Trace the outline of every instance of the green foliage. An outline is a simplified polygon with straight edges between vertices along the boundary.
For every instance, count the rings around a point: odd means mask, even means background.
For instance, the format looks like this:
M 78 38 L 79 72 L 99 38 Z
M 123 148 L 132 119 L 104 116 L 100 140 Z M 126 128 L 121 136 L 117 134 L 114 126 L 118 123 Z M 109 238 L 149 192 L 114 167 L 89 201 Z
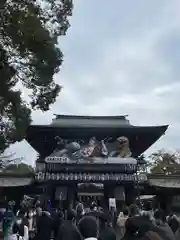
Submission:
M 152 174 L 162 174 L 166 175 L 179 174 L 180 172 L 180 164 L 178 163 L 180 158 L 180 154 L 179 152 L 175 152 L 171 153 L 164 150 L 159 150 L 151 155 L 149 158 L 150 158 L 149 162 L 149 166 Z
M 138 159 L 138 165 L 137 172 L 142 173 L 147 173 L 147 168 L 148 170 L 149 163 L 146 159 L 145 155 L 143 154 L 142 154 L 138 157 L 137 161 Z
M 5 130 L 0 135 L 0 149 L 2 151 L 12 143 L 16 141 L 19 141 L 25 137 L 25 132 L 31 121 L 31 109 L 40 109 L 43 111 L 49 110 L 49 106 L 54 103 L 60 91 L 61 86 L 55 83 L 53 79 L 54 74 L 59 72 L 63 59 L 63 54 L 57 46 L 59 36 L 65 35 L 69 25 L 68 18 L 72 13 L 72 0 L 43 0 L 39 1 L 35 0 L 0 0 L 0 7 L 1 10 L 0 15 L 0 124 Z M 23 94 L 27 96 L 29 101 L 25 102 L 19 89 L 18 91 L 19 86 L 23 86 Z

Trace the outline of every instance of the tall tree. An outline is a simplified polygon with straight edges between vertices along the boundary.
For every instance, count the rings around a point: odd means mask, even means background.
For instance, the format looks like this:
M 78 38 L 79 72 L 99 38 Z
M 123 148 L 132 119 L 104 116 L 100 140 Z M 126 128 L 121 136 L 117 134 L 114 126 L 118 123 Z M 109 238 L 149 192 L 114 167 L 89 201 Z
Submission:
M 50 104 L 54 103 L 60 91 L 61 86 L 55 83 L 53 79 L 54 74 L 58 73 L 63 60 L 63 55 L 61 51 L 58 47 L 58 37 L 65 35 L 69 25 L 68 17 L 72 15 L 72 0 L 1 0 L 0 3 L 0 150 L 2 151 L 12 143 L 16 141 L 19 141 L 25 137 L 25 131 L 31 120 L 31 109 L 38 109 L 45 111 L 49 110 Z M 19 89 L 20 85 L 23 90 L 24 95 L 27 95 L 27 102 L 23 97 Z
M 152 174 L 163 174 L 167 175 L 176 174 L 180 174 L 180 163 L 179 165 L 180 154 L 179 152 L 175 152 L 171 153 L 164 150 L 159 150 L 151 155 L 149 158 L 149 166 Z

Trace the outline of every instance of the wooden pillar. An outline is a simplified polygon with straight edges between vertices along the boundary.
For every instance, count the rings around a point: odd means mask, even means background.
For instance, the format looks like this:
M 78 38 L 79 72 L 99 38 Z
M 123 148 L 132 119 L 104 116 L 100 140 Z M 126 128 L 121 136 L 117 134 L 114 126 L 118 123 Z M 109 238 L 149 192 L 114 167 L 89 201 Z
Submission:
M 70 185 L 68 186 L 67 197 L 68 206 L 66 207 L 70 208 L 73 208 L 74 204 L 75 206 L 76 191 L 76 184 L 72 184 L 74 185 Z
M 122 211 L 125 205 L 125 196 L 126 198 L 125 193 L 125 187 L 122 185 L 117 185 L 115 188 L 114 192 L 114 196 L 116 199 L 116 207 L 118 212 Z
M 126 199 L 125 201 L 127 205 L 128 205 L 132 204 L 136 202 L 136 194 L 137 196 L 136 192 L 137 193 L 134 185 L 129 185 L 125 186 L 125 195 L 126 195 L 125 199 Z

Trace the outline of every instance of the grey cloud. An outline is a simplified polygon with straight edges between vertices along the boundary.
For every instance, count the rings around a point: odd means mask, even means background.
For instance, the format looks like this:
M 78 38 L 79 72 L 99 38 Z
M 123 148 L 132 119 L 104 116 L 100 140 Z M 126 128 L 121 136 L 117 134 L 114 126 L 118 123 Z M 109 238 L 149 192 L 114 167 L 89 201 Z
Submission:
M 71 22 L 71 26 L 66 37 L 60 40 L 60 45 L 65 55 L 65 62 L 62 71 L 67 72 L 71 69 L 72 74 L 74 70 L 80 74 L 85 73 L 88 71 L 93 72 L 97 63 L 102 61 L 102 53 L 106 47 L 117 39 L 124 39 L 125 36 L 133 41 L 134 37 L 140 35 L 144 31 L 148 31 L 157 26 L 158 22 L 161 21 L 162 13 L 170 5 L 168 1 L 158 0 L 160 1 L 129 1 L 131 0 L 126 1 L 114 0 L 112 5 L 109 1 L 99 0 L 85 1 L 81 0 L 76 4 Z
M 101 44 L 96 44 L 102 52 L 101 60 L 99 60 L 98 50 L 95 55 L 92 48 L 91 52 L 94 54 L 86 55 L 79 59 L 79 64 L 73 64 L 78 67 L 76 70 L 72 69 L 71 73 L 65 70 L 71 68 L 71 64 L 69 65 L 68 59 L 61 74 L 64 74 L 67 81 L 66 84 L 70 81 L 71 86 L 79 92 L 81 92 L 80 97 L 87 103 L 93 100 L 94 102 L 99 100 L 95 98 L 101 98 L 105 95 L 120 94 L 123 92 L 140 92 L 146 90 L 144 89 L 152 90 L 157 81 L 162 84 L 164 84 L 173 81 L 174 77 L 172 77 L 173 73 L 168 64 L 168 56 L 162 58 L 157 51 L 157 45 L 163 43 L 165 35 L 171 34 L 174 24 L 173 15 L 171 21 L 167 19 L 165 14 L 164 21 L 160 18 L 163 16 L 158 16 L 160 20 L 157 22 L 157 26 L 151 26 L 151 28 L 145 30 L 142 28 L 138 36 L 131 31 L 131 35 L 125 34 L 120 38 L 113 40 L 111 44 L 107 45 L 103 50 L 103 38 Z M 88 93 L 92 93 L 97 97 L 90 98 Z M 85 43 L 90 39 L 84 39 Z M 74 75 L 74 70 L 77 74 Z M 77 53 L 77 59 L 79 56 Z
M 165 59 L 166 61 L 166 65 L 167 63 L 170 69 L 173 74 L 173 79 L 170 80 L 173 81 L 179 81 L 180 71 L 179 65 L 180 59 L 180 31 L 179 33 L 180 25 L 178 29 L 173 29 L 173 32 L 172 30 L 171 34 L 165 36 L 163 41 L 158 43 L 156 47 L 156 49 L 158 53 L 162 60 Z

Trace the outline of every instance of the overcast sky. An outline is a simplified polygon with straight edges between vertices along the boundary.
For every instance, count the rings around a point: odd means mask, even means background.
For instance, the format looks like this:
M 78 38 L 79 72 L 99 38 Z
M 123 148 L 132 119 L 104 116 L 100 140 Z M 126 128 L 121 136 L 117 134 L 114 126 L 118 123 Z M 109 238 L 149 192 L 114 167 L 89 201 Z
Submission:
M 166 134 L 148 151 L 151 152 L 157 149 L 165 148 L 172 149 L 180 149 L 179 140 L 180 142 L 180 78 L 180 13 L 179 15 L 180 4 L 180 0 L 125 0 L 115 0 L 111 1 L 105 0 L 74 0 L 74 7 L 72 19 L 70 19 L 71 25 L 67 35 L 59 40 L 59 46 L 64 54 L 64 61 L 60 73 L 55 76 L 56 81 L 64 87 L 55 104 L 51 107 L 51 111 L 45 113 L 37 112 L 33 112 L 33 117 L 34 123 L 41 124 L 51 123 L 53 113 L 65 114 L 100 115 L 117 115 L 128 114 L 132 124 L 137 125 L 157 125 L 170 124 L 170 127 Z M 34 163 L 36 156 L 35 152 L 25 141 L 11 147 L 9 152 L 16 152 L 17 156 L 23 156 L 28 163 Z

